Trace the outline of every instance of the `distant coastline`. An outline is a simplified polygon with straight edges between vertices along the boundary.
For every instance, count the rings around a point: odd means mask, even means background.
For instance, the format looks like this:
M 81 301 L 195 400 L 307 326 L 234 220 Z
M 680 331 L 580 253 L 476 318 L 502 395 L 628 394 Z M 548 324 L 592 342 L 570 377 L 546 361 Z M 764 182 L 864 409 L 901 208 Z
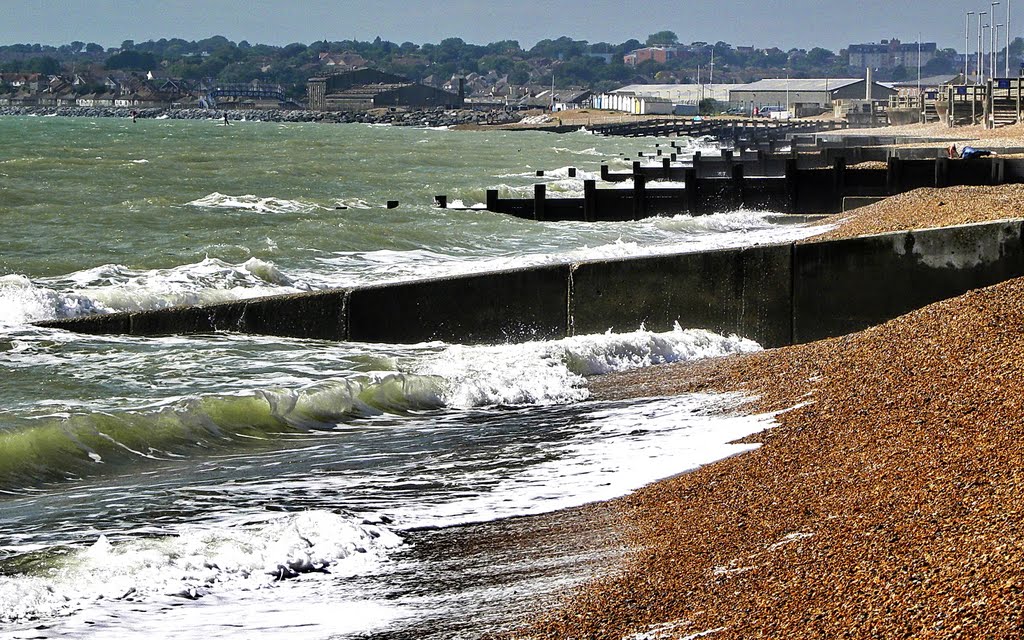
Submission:
M 318 122 L 334 124 L 354 123 L 437 127 L 463 125 L 506 124 L 518 122 L 521 116 L 502 110 L 483 111 L 462 109 L 382 110 L 356 113 L 348 112 L 272 109 L 268 110 L 234 110 L 187 108 L 160 108 L 138 109 L 123 107 L 13 107 L 0 107 L 0 116 L 44 116 L 106 118 L 132 118 L 133 112 L 138 119 L 158 119 L 191 120 L 222 119 L 226 113 L 230 120 L 307 123 Z

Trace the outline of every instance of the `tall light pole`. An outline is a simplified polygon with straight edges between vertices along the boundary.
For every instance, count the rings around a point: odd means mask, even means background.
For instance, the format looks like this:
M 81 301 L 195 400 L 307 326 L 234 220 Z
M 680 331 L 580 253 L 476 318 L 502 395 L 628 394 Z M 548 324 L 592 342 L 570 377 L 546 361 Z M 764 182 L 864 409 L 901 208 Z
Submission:
M 983 18 L 988 12 L 978 12 L 978 46 L 977 53 L 978 57 L 977 74 L 977 79 L 979 84 L 984 82 L 983 50 L 982 27 Z
M 995 45 L 992 51 L 992 71 L 993 79 L 995 79 L 997 70 L 998 62 L 998 51 L 994 48 L 998 46 L 999 39 L 998 36 L 999 31 L 1004 25 L 1000 23 L 995 25 L 995 28 L 993 29 L 995 37 Z
M 786 106 L 787 118 L 788 116 L 790 100 L 789 71 L 787 67 L 786 72 Z
M 963 83 L 968 85 L 968 79 L 969 69 L 968 65 L 969 55 L 969 34 L 970 30 L 969 25 L 969 18 L 976 12 L 968 11 L 965 18 L 965 38 L 964 61 L 964 70 Z
M 990 38 L 991 42 L 990 47 L 990 69 L 992 78 L 994 79 L 996 75 L 996 57 L 995 53 L 996 39 L 996 35 L 997 29 L 995 19 L 995 7 L 1000 4 L 999 0 L 993 0 L 991 3 L 991 19 L 990 21 L 992 25 L 990 33 Z
M 924 100 L 921 88 L 921 72 L 922 46 L 921 42 L 922 36 L 919 31 L 918 44 L 917 75 L 917 102 L 919 117 L 919 122 L 924 122 Z
M 1006 10 L 1005 33 L 1005 42 L 1006 46 L 1005 51 L 1005 59 L 1004 71 L 1005 77 L 1009 78 L 1009 54 L 1010 32 L 1010 0 L 1006 0 Z

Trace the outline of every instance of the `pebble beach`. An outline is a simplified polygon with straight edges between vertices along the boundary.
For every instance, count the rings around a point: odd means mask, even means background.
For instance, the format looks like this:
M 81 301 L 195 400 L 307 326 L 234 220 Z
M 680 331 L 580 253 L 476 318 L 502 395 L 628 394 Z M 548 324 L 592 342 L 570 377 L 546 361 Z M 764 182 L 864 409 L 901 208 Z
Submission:
M 744 411 L 775 414 L 778 426 L 747 439 L 762 444 L 758 449 L 652 485 L 611 504 L 628 551 L 618 568 L 568 596 L 560 607 L 535 616 L 515 637 L 643 639 L 712 637 L 717 638 L 1018 638 L 1024 636 L 1024 501 L 1024 279 L 1016 279 L 935 304 L 853 335 L 740 356 L 652 368 L 592 378 L 590 387 L 596 399 L 634 398 L 704 391 L 740 391 L 751 398 Z M 1020 216 L 1024 186 L 921 189 L 824 221 L 832 238 Z

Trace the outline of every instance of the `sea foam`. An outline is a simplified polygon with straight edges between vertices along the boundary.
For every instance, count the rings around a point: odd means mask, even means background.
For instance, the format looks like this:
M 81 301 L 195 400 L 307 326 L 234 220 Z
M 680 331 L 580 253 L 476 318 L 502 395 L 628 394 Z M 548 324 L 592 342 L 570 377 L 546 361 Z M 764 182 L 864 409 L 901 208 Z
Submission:
M 270 518 L 262 522 L 215 526 L 190 526 L 164 537 L 112 541 L 101 535 L 91 546 L 74 550 L 48 562 L 47 570 L 34 574 L 0 577 L 0 622 L 11 622 L 71 613 L 88 603 L 100 600 L 129 600 L 137 602 L 167 596 L 195 599 L 214 593 L 268 588 L 278 581 L 309 573 L 330 573 L 336 576 L 354 575 L 374 568 L 391 550 L 401 544 L 401 539 L 382 524 L 372 524 L 354 516 L 317 510 Z

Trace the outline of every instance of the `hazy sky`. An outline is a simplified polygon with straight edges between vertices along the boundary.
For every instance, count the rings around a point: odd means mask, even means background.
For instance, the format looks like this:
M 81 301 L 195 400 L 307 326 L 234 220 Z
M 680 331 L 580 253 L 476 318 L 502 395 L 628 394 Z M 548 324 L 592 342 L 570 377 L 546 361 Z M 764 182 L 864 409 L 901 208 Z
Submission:
M 517 0 L 193 0 L 0 0 L 0 44 L 26 43 L 63 44 L 76 40 L 117 47 L 125 39 L 140 41 L 177 37 L 194 40 L 220 34 L 234 41 L 281 45 L 294 42 L 309 43 L 316 40 L 372 39 L 378 35 L 393 42 L 436 43 L 447 37 L 460 37 L 470 43 L 482 44 L 505 39 L 516 39 L 526 49 L 539 40 L 567 35 L 576 39 L 617 43 L 665 29 L 675 31 L 682 42 L 703 41 L 781 48 L 821 46 L 836 51 L 853 42 L 872 42 L 895 37 L 907 42 L 922 40 L 963 50 L 966 10 L 990 9 L 989 4 L 947 0 L 667 0 Z M 996 8 L 997 22 L 1005 22 L 1007 1 L 1011 2 L 1011 37 L 1024 31 L 1024 0 L 1005 0 Z M 975 46 L 977 23 L 972 19 L 972 50 Z

